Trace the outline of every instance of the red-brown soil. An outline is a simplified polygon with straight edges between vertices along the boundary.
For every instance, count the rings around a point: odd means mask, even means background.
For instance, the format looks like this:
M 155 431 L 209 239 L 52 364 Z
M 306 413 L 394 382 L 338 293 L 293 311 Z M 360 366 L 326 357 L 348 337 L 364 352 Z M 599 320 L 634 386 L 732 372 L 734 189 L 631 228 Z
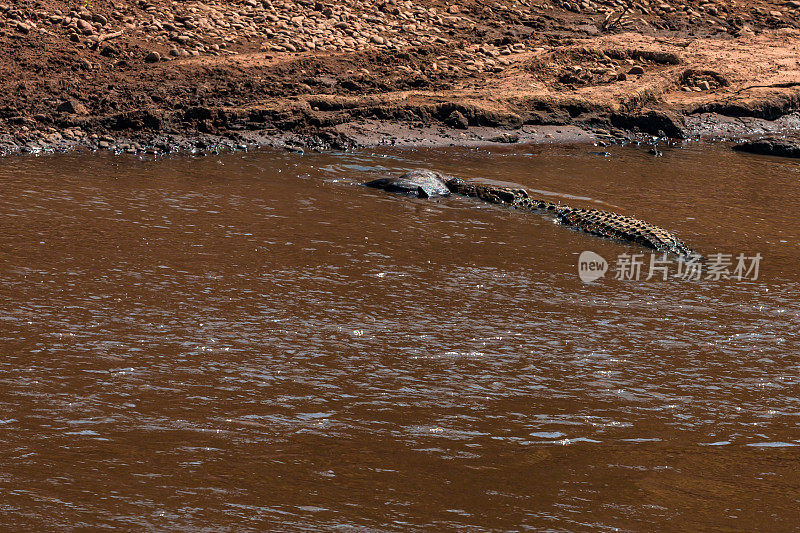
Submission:
M 453 3 L 434 0 L 371 2 L 286 1 L 93 1 L 21 0 L 0 7 L 0 144 L 20 146 L 66 141 L 111 145 L 120 137 L 142 141 L 124 146 L 133 152 L 164 136 L 229 138 L 234 143 L 292 133 L 337 146 L 351 142 L 402 142 L 411 130 L 452 139 L 535 140 L 540 126 L 572 126 L 601 137 L 636 131 L 652 135 L 679 137 L 699 133 L 744 136 L 757 128 L 746 120 L 781 121 L 780 127 L 794 127 L 800 98 L 800 3 L 796 1 L 703 2 L 682 0 L 594 1 L 509 0 Z M 510 130 L 509 137 L 475 132 L 480 127 Z M 704 120 L 709 112 L 719 119 Z

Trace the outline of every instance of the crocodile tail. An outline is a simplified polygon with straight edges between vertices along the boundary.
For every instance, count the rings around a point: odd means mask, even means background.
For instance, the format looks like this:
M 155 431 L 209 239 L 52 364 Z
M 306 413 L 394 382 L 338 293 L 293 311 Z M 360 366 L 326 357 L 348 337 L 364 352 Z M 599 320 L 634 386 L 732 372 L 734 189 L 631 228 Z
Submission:
M 662 228 L 635 218 L 611 212 L 601 211 L 594 209 L 578 209 L 564 206 L 556 212 L 556 219 L 563 224 L 594 235 L 635 243 L 657 251 L 688 257 L 696 254 L 682 241 L 671 232 Z

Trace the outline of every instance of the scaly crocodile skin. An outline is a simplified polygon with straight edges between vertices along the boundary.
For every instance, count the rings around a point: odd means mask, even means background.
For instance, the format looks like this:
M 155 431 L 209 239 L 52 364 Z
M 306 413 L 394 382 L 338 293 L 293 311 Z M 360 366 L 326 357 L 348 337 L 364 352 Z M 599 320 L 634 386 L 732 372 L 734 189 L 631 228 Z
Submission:
M 477 198 L 495 204 L 508 205 L 515 208 L 543 212 L 551 212 L 560 223 L 594 235 L 637 244 L 662 252 L 688 257 L 696 254 L 672 233 L 662 228 L 629 216 L 593 209 L 575 208 L 530 197 L 527 191 L 523 189 L 468 183 L 458 178 L 451 178 L 445 183 L 451 192 Z

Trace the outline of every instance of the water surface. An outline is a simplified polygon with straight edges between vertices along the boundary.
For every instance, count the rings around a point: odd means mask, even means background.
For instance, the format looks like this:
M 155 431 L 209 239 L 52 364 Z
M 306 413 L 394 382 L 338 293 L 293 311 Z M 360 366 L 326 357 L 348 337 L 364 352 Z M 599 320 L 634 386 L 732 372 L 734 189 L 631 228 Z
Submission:
M 307 154 L 271 152 L 149 160 L 126 156 L 74 154 L 0 159 L 0 522 L 4 529 L 307 530 L 694 530 L 715 531 L 792 530 L 800 520 L 800 357 L 798 331 L 800 164 L 786 160 L 731 153 L 723 147 L 691 144 L 655 158 L 642 149 L 613 147 L 611 157 L 597 157 L 588 146 Z M 764 257 L 758 281 L 626 281 L 608 278 L 587 286 L 577 278 L 577 254 L 589 249 L 609 259 L 642 250 L 572 232 L 538 216 L 453 198 L 436 201 L 409 199 L 358 186 L 363 181 L 410 168 L 429 168 L 467 177 L 520 183 L 552 199 L 634 215 L 674 230 L 700 253 L 759 253 Z

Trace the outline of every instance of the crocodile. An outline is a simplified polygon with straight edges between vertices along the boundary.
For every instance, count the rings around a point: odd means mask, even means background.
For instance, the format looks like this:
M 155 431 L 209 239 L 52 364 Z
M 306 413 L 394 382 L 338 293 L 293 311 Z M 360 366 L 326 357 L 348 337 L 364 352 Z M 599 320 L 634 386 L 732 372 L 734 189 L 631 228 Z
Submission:
M 562 225 L 596 236 L 639 245 L 653 250 L 686 258 L 700 256 L 668 230 L 633 217 L 591 208 L 577 208 L 532 197 L 526 189 L 522 188 L 474 183 L 428 170 L 412 170 L 398 177 L 381 178 L 364 184 L 366 186 L 428 198 L 434 196 L 446 196 L 452 193 L 475 198 L 491 203 L 553 216 Z

